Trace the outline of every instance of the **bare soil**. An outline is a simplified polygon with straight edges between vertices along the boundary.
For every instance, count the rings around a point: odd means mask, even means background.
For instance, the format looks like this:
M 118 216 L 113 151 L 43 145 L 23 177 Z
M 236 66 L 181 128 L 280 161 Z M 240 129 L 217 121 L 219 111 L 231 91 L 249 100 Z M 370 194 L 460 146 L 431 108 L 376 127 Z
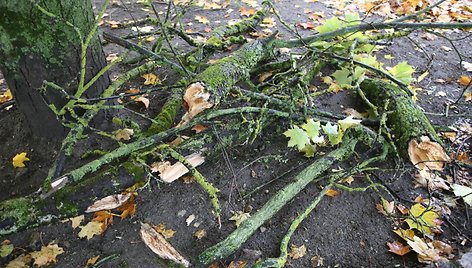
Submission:
M 87 240 L 78 238 L 79 229 L 72 229 L 70 223 L 56 222 L 3 237 L 0 240 L 9 239 L 16 248 L 13 255 L 0 259 L 1 267 L 23 252 L 30 252 L 54 241 L 64 248 L 65 253 L 60 255 L 56 267 L 84 267 L 89 258 L 99 255 L 103 257 L 119 253 L 118 258 L 106 263 L 101 267 L 166 267 L 142 241 L 139 232 L 141 222 L 163 224 L 177 232 L 168 241 L 186 257 L 194 258 L 205 249 L 222 240 L 237 227 L 230 219 L 233 211 L 256 211 L 281 187 L 289 182 L 302 169 L 313 161 L 286 147 L 288 140 L 281 134 L 288 126 L 287 122 L 278 121 L 264 131 L 252 144 L 227 146 L 219 142 L 209 145 L 206 162 L 199 168 L 200 172 L 221 191 L 219 198 L 222 205 L 222 225 L 220 229 L 211 212 L 212 208 L 207 195 L 196 183 L 186 184 L 180 180 L 168 184 L 152 181 L 149 187 L 139 192 L 137 199 L 137 212 L 134 217 L 115 221 L 103 235 Z M 392 231 L 392 222 L 377 212 L 375 205 L 379 200 L 378 194 L 373 191 L 359 193 L 339 191 L 338 196 L 324 198 L 309 218 L 304 221 L 289 244 L 306 246 L 308 250 L 306 257 L 288 262 L 287 267 L 312 267 L 311 258 L 318 256 L 324 259 L 323 267 L 423 267 L 412 252 L 401 258 L 387 251 L 386 242 L 399 240 Z M 40 186 L 55 158 L 60 141 L 41 140 L 32 136 L 22 115 L 14 108 L 0 110 L 0 201 L 32 193 Z M 418 94 L 418 103 L 426 112 L 439 114 L 444 112 L 446 104 L 459 97 L 461 89 L 455 81 L 443 84 L 434 83 L 438 79 L 456 78 L 465 73 L 460 67 L 459 58 L 454 51 L 446 52 L 440 48 L 451 44 L 441 38 L 431 41 L 423 39 L 420 32 L 411 34 L 411 40 L 405 38 L 388 43 L 379 55 L 391 54 L 394 60 L 382 60 L 390 66 L 405 60 L 415 67 L 418 75 L 428 70 L 430 74 L 418 85 L 424 89 Z M 222 261 L 220 267 L 226 267 L 233 260 L 255 260 L 262 257 L 278 257 L 280 241 L 291 222 L 313 199 L 320 190 L 320 185 L 312 184 L 300 194 L 253 236 L 237 253 Z M 386 185 L 406 205 L 418 195 L 428 196 L 427 191 L 413 188 L 414 168 L 408 163 L 400 170 L 395 170 L 394 158 L 384 165 L 376 180 Z M 463 206 L 456 208 L 443 225 L 444 233 L 439 238 L 453 246 L 457 257 L 469 251 L 472 242 L 467 239 L 465 245 L 459 244 L 467 237 L 472 238 L 472 224 L 468 217 L 472 210 Z M 239 1 L 232 1 L 230 8 L 235 10 L 226 17 L 227 10 L 207 10 L 192 8 L 186 13 L 184 23 L 193 22 L 192 26 L 185 26 L 205 36 L 204 26 L 194 20 L 195 14 L 210 18 L 209 26 L 215 27 L 233 18 L 239 18 Z M 329 14 L 334 11 L 319 3 L 308 3 L 297 1 L 278 1 L 275 6 L 290 25 L 308 20 L 302 9 L 322 10 Z M 355 94 L 347 92 L 325 94 L 315 101 L 315 106 L 340 115 L 345 108 L 363 109 Z M 84 188 L 73 196 L 73 200 L 90 200 L 110 194 L 107 187 L 113 181 L 131 184 L 130 176 L 120 169 L 119 173 L 103 175 L 102 182 L 90 188 Z M 109 7 L 107 20 L 122 21 L 152 15 L 142 4 L 120 2 Z M 470 119 L 471 110 L 470 106 L 459 106 L 447 117 L 428 114 L 431 121 L 438 126 L 444 127 L 462 124 Z M 12 169 L 11 160 L 14 154 L 25 151 L 31 160 L 26 168 Z M 78 151 L 85 152 L 98 145 L 108 150 L 113 146 L 93 137 L 89 141 L 80 143 Z M 155 115 L 167 94 L 150 95 L 151 107 L 145 113 Z M 471 36 L 454 44 L 469 62 Z M 123 53 L 124 49 L 112 44 L 106 44 L 105 53 Z M 100 29 L 118 35 L 130 32 L 122 29 L 113 30 L 105 23 Z M 202 228 L 208 234 L 199 241 L 193 234 Z M 112 77 L 129 68 L 123 65 L 113 69 Z M 367 148 L 359 148 L 357 159 L 369 158 L 364 153 Z M 186 220 L 191 213 L 196 216 L 195 221 L 187 227 Z M 86 159 L 67 164 L 69 168 L 82 165 Z M 353 187 L 362 185 L 362 177 L 355 177 Z M 131 83 L 122 90 L 142 84 L 140 79 Z M 299 29 L 302 35 L 313 35 L 313 31 Z M 223 131 L 221 124 L 206 131 Z M 456 32 L 449 37 L 461 37 L 466 33 Z M 468 112 L 469 118 L 454 115 Z M 339 168 L 347 167 L 348 163 L 340 164 Z M 252 193 L 255 187 L 266 185 Z M 422 50 L 417 49 L 415 42 L 421 46 Z M 135 106 L 131 108 L 143 111 L 140 107 Z M 165 5 L 157 4 L 162 11 Z M 7 87 L 3 82 L 0 89 Z M 101 1 L 94 1 L 98 7 Z

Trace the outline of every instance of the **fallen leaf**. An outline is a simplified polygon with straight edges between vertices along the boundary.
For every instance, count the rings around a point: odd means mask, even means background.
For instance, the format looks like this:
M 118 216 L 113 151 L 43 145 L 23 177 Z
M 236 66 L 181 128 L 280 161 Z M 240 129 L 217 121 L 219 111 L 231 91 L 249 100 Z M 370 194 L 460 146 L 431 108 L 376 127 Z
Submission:
M 0 248 L 0 257 L 3 258 L 7 256 L 12 252 L 14 248 L 13 244 L 12 243 L 11 245 L 9 240 L 4 240 L 1 245 Z
M 160 171 L 159 177 L 165 182 L 170 183 L 176 180 L 190 171 L 182 164 L 183 163 L 178 162 L 172 165 L 160 165 L 159 168 L 159 173 Z M 201 154 L 202 153 L 193 153 L 193 154 L 186 156 L 185 157 L 188 163 L 194 167 L 197 167 L 203 163 L 204 163 L 205 159 Z
M 171 229 L 167 229 L 165 224 L 164 223 L 160 223 L 160 224 L 156 226 L 150 225 L 151 226 L 160 234 L 166 239 L 168 239 L 174 236 L 175 232 L 175 231 Z
M 440 176 L 439 175 L 424 169 L 425 170 L 419 170 L 415 177 L 415 181 L 416 183 L 415 188 L 417 187 L 421 187 L 429 189 L 432 191 L 441 190 L 449 190 L 449 186 L 446 184 L 446 180 L 444 179 Z
M 471 78 L 469 76 L 463 75 L 461 76 L 460 77 L 458 81 L 459 84 L 463 86 L 468 86 L 471 81 Z
M 338 195 L 338 192 L 334 189 L 329 189 L 326 191 L 326 195 L 332 197 L 334 197 Z
M 472 101 L 472 92 L 470 91 L 469 91 L 464 94 L 464 98 L 466 102 Z
M 98 256 L 94 256 L 89 258 L 86 263 L 86 267 L 89 267 L 95 265 L 95 264 L 100 257 L 99 254 Z
M 401 204 L 399 204 L 398 203 L 397 208 L 400 212 L 403 216 L 404 215 L 408 214 L 409 210 L 408 208 Z
M 108 196 L 96 201 L 90 206 L 86 209 L 85 213 L 89 213 L 104 210 L 109 210 L 117 208 L 124 204 L 129 199 L 131 198 L 132 194 L 133 193 L 126 193 L 122 194 L 116 194 Z
M 213 103 L 209 100 L 211 95 L 207 92 L 205 92 L 205 88 L 201 83 L 197 82 L 190 85 L 186 90 L 183 98 L 189 108 L 182 118 L 179 126 L 183 125 L 189 122 L 193 118 L 197 115 L 213 106 Z
M 30 254 L 31 256 L 34 260 L 34 265 L 43 266 L 56 263 L 57 262 L 56 257 L 64 252 L 63 248 L 58 246 L 57 244 L 50 244 L 46 246 L 42 246 L 41 250 L 39 251 L 31 252 Z
M 118 57 L 117 53 L 110 53 L 106 58 L 107 61 L 110 62 L 111 62 L 117 59 Z
M 136 212 L 136 206 L 135 197 L 136 193 L 131 193 L 133 194 L 131 198 L 130 198 L 122 205 L 116 209 L 116 210 L 121 212 L 120 217 L 121 219 L 125 219 L 127 216 L 131 215 L 131 216 L 135 214 Z
M 413 230 L 409 229 L 405 229 L 399 228 L 399 229 L 392 231 L 395 233 L 400 236 L 400 237 L 406 241 L 411 240 L 412 240 L 415 235 L 415 232 Z
M 260 25 L 262 27 L 268 28 L 272 28 L 276 26 L 276 23 L 274 18 L 270 17 L 267 17 L 263 19 Z
M 99 211 L 95 212 L 92 220 L 93 222 L 97 222 L 101 223 L 102 234 L 104 232 L 105 232 L 109 225 L 111 225 L 113 222 L 113 218 L 114 214 L 106 210 L 102 210 L 104 211 Z
M 452 187 L 454 194 L 458 197 L 462 197 L 465 203 L 466 203 L 470 206 L 472 206 L 472 188 L 465 186 L 457 184 L 453 184 Z
M 291 252 L 287 255 L 292 259 L 299 259 L 305 256 L 307 251 L 305 244 L 298 247 L 294 245 L 291 245 Z
M 157 75 L 153 73 L 148 73 L 141 76 L 145 79 L 144 84 L 145 85 L 151 85 L 153 86 L 161 83 L 161 81 Z
M 32 260 L 32 256 L 29 254 L 23 254 L 8 263 L 5 268 L 27 268 L 31 267 L 30 264 L 30 263 Z
M 283 133 L 285 136 L 289 138 L 288 145 L 288 147 L 294 147 L 296 146 L 299 151 L 303 150 L 307 144 L 310 144 L 310 139 L 307 133 L 302 129 L 295 125 L 294 128 L 292 128 L 288 130 Z
M 200 240 L 201 239 L 206 236 L 206 231 L 203 229 L 199 229 L 201 230 L 197 230 L 194 234 L 195 237 Z
M 262 73 L 261 73 L 258 78 L 258 82 L 260 83 L 265 81 L 274 74 L 270 71 Z
M 415 229 L 427 235 L 431 235 L 433 230 L 434 229 L 438 230 L 440 226 L 439 225 L 437 220 L 439 216 L 435 210 L 431 207 L 425 207 L 420 204 L 414 204 L 410 209 L 409 213 L 409 217 L 405 220 L 411 229 Z
M 204 16 L 196 15 L 195 18 L 195 20 L 201 23 L 205 24 L 209 24 L 209 20 Z
M 449 245 L 440 243 L 436 243 L 432 242 L 427 243 L 420 238 L 416 236 L 411 240 L 407 241 L 408 245 L 416 252 L 418 253 L 418 261 L 422 263 L 430 263 L 447 262 L 449 258 L 453 258 L 446 252 L 449 252 Z M 447 257 L 442 256 L 446 255 Z
M 308 22 L 301 23 L 299 22 L 295 24 L 296 27 L 300 27 L 306 30 L 309 29 L 313 29 L 317 26 L 311 22 L 308 21 Z
M 235 222 L 236 227 L 239 227 L 241 223 L 248 219 L 250 217 L 250 213 L 241 211 L 237 211 L 236 213 L 233 212 L 234 215 L 228 220 L 236 221 Z
M 395 254 L 401 256 L 403 256 L 412 250 L 411 249 L 409 246 L 405 246 L 401 243 L 397 241 L 395 241 L 391 243 L 387 241 L 387 245 L 389 249 L 389 251 Z
M 192 130 L 194 130 L 196 134 L 200 133 L 206 130 L 207 129 L 209 128 L 205 126 L 200 124 L 195 125 L 193 128 L 192 126 Z
M 80 215 L 72 218 L 68 218 L 70 219 L 72 228 L 75 229 L 80 226 L 81 222 L 84 220 L 85 216 L 84 215 Z
M 78 226 L 82 229 L 81 230 L 78 235 L 79 238 L 83 238 L 86 237 L 88 241 L 89 240 L 95 235 L 99 235 L 103 233 L 102 226 L 103 223 L 94 221 L 92 221 L 88 223 L 84 226 Z
M 136 102 L 139 102 L 143 104 L 147 110 L 148 106 L 149 108 L 150 101 L 149 99 L 143 96 L 139 96 L 141 97 L 134 98 L 135 103 Z
M 135 31 L 143 33 L 151 33 L 154 29 L 154 27 L 152 26 L 144 26 L 142 27 L 137 26 L 130 28 L 134 31 Z
M 254 15 L 256 12 L 257 11 L 253 8 L 249 8 L 242 6 L 239 10 L 241 16 L 249 17 L 250 16 Z
M 13 99 L 13 97 L 12 93 L 10 89 L 7 89 L 6 91 L 1 94 L 0 95 L 0 104 L 4 103 Z
M 437 170 L 441 171 L 443 169 L 445 162 L 449 161 L 449 158 L 440 144 L 430 140 L 428 136 L 422 136 L 420 139 L 420 143 L 417 142 L 416 139 L 412 139 L 409 143 L 408 150 L 409 157 L 411 162 L 420 170 L 428 169 L 433 170 Z
M 386 216 L 389 216 L 393 214 L 394 213 L 395 205 L 394 201 L 392 201 L 390 202 L 382 198 L 380 202 L 376 204 L 376 208 L 378 212 Z
M 123 129 L 117 130 L 115 133 L 115 138 L 118 140 L 130 140 L 132 135 L 134 134 L 134 130 L 133 129 L 125 128 Z
M 21 168 L 25 167 L 25 166 L 24 162 L 29 161 L 31 160 L 27 157 L 26 158 L 27 153 L 26 152 L 22 152 L 22 153 L 17 154 L 13 157 L 12 161 L 14 169 L 15 168 Z
M 361 125 L 359 124 L 363 121 L 362 120 L 354 119 L 353 116 L 349 116 L 344 119 L 338 121 L 339 128 L 343 131 L 345 131 L 349 128 L 354 126 Z
M 196 216 L 193 214 L 192 214 L 188 216 L 186 220 L 187 227 L 188 226 L 195 220 Z
M 171 244 L 166 241 L 164 237 L 148 224 L 146 223 L 142 223 L 140 233 L 142 239 L 147 246 L 162 259 L 170 260 L 185 267 L 189 267 L 190 265 L 189 261 L 180 254 Z
M 247 261 L 243 260 L 241 261 L 231 261 L 229 265 L 228 264 L 227 268 L 242 268 L 246 267 Z

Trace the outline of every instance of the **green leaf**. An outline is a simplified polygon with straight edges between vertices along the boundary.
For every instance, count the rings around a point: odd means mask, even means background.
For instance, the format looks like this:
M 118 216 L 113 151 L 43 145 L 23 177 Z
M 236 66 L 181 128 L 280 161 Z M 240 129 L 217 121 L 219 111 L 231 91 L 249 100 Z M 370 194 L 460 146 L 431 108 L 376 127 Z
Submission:
M 318 139 L 320 128 L 321 130 L 321 125 L 319 121 L 315 122 L 314 121 L 313 119 L 309 119 L 306 121 L 308 122 L 301 126 L 306 132 L 309 138 L 314 141 L 314 140 Z
M 321 34 L 337 30 L 341 28 L 343 24 L 343 22 L 336 17 L 329 18 L 331 19 L 326 20 L 324 24 L 315 28 L 317 32 L 318 31 Z
M 12 244 L 5 244 L 0 247 L 0 257 L 4 258 L 5 257 L 7 256 L 13 251 L 14 247 Z
M 353 126 L 359 125 L 360 124 L 362 120 L 353 119 L 353 116 L 349 116 L 342 120 L 338 120 L 338 124 L 340 128 L 343 132 L 347 130 L 349 128 Z
M 343 134 L 343 133 L 338 132 L 338 127 L 336 124 L 332 125 L 329 121 L 325 126 L 322 126 L 322 128 L 325 134 L 327 135 L 330 145 L 335 145 L 341 142 Z
M 301 151 L 305 153 L 304 156 L 309 158 L 310 157 L 314 157 L 316 151 L 316 147 L 315 146 L 311 144 L 307 144 L 303 150 Z
M 350 71 L 344 68 L 340 69 L 342 70 L 336 70 L 332 75 L 335 79 L 337 84 L 341 87 L 351 86 L 352 82 L 352 78 L 350 75 Z
M 454 194 L 459 197 L 462 197 L 465 203 L 466 203 L 470 206 L 472 206 L 472 188 L 466 186 L 455 184 L 453 184 L 452 187 Z
M 354 59 L 370 66 L 378 69 L 383 70 L 382 65 L 383 67 L 383 63 L 378 61 L 375 56 L 362 54 L 358 54 L 354 56 Z
M 298 127 L 299 126 L 294 126 L 294 128 L 290 129 L 283 133 L 286 137 L 291 138 L 288 142 L 288 147 L 292 147 L 296 146 L 299 151 L 301 151 L 305 148 L 306 144 L 310 144 L 310 140 L 307 133 L 303 130 Z
M 345 16 L 345 26 L 351 26 L 360 24 L 362 20 L 359 15 L 358 13 L 347 13 Z
M 402 82 L 406 84 L 408 84 L 413 80 L 412 75 L 415 70 L 405 61 L 398 64 L 392 68 L 388 70 L 393 76 Z

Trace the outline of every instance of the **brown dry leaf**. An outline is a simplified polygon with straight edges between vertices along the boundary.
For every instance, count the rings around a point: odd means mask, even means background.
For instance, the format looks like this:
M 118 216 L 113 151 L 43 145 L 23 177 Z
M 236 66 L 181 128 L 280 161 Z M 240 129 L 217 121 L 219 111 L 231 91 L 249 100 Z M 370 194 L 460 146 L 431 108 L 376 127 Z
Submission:
M 196 134 L 200 133 L 206 130 L 207 129 L 209 128 L 205 126 L 200 124 L 195 125 L 193 128 L 192 126 L 192 130 L 194 130 Z
M 195 182 L 195 177 L 191 175 L 187 175 L 189 176 L 183 176 L 182 179 L 184 184 L 193 184 L 191 183 Z
M 164 237 L 148 224 L 142 222 L 140 233 L 142 239 L 147 246 L 162 259 L 170 260 L 182 265 L 185 267 L 189 267 L 190 265 L 189 261 L 180 254 L 171 244 L 166 241 Z
M 274 74 L 270 71 L 262 73 L 261 73 L 258 78 L 258 82 L 260 83 L 265 81 Z
M 395 209 L 395 205 L 394 201 L 392 201 L 390 202 L 382 198 L 380 202 L 376 204 L 376 208 L 378 211 L 380 213 L 386 216 L 392 215 L 393 214 Z
M 176 180 L 187 173 L 189 171 L 182 163 L 178 162 L 174 164 L 169 166 L 167 165 L 160 165 L 159 168 L 159 172 L 160 172 L 159 176 L 163 181 L 168 183 L 172 182 Z M 193 154 L 184 157 L 193 167 L 197 167 L 203 163 L 204 163 L 205 159 L 201 154 L 202 153 L 193 153 Z
M 143 96 L 139 96 L 141 97 L 135 98 L 134 99 L 135 102 L 139 102 L 143 104 L 147 110 L 148 106 L 149 108 L 150 101 L 147 97 Z
M 84 220 L 85 216 L 84 215 L 81 215 L 71 218 L 68 219 L 71 221 L 71 225 L 73 229 L 75 229 L 80 226 L 80 223 Z
M 96 256 L 94 256 L 89 258 L 86 263 L 86 267 L 89 267 L 95 265 L 95 264 L 100 257 L 100 255 Z
M 8 263 L 5 268 L 27 268 L 31 267 L 30 264 L 32 260 L 32 256 L 30 254 L 24 255 L 26 254 L 23 254 Z
M 326 193 L 327 196 L 334 197 L 338 195 L 338 192 L 334 189 L 328 189 Z
M 291 252 L 287 255 L 292 259 L 298 259 L 304 257 L 306 254 L 307 250 L 305 245 L 302 245 L 298 247 L 294 245 L 291 246 Z
M 418 253 L 418 261 L 422 263 L 428 263 L 447 262 L 448 258 L 452 258 L 453 256 L 451 253 L 452 249 L 449 245 L 443 242 L 439 241 L 435 241 L 427 243 L 420 238 L 416 236 L 411 240 L 407 241 L 408 245 L 410 245 L 413 250 Z
M 345 183 L 349 185 L 354 181 L 354 178 L 351 176 L 349 176 L 345 178 L 340 182 Z
M 242 261 L 231 261 L 227 268 L 242 268 L 246 267 L 247 263 L 248 262 L 244 260 Z
M 169 161 L 165 161 L 163 162 L 155 162 L 150 165 L 150 169 L 151 173 L 161 172 L 165 170 L 171 166 L 172 166 L 170 162 Z
M 96 201 L 92 205 L 88 207 L 85 213 L 89 213 L 104 210 L 109 210 L 117 208 L 123 205 L 129 199 L 130 199 L 133 194 L 131 193 L 126 193 L 122 194 L 116 194 L 108 196 Z
M 118 140 L 130 140 L 132 135 L 134 134 L 134 130 L 133 129 L 125 128 L 123 129 L 117 130 L 115 133 L 115 138 Z
M 239 10 L 241 16 L 245 16 L 248 17 L 254 15 L 256 12 L 257 11 L 253 8 L 249 8 L 242 6 Z
M 148 73 L 141 76 L 145 79 L 144 84 L 145 85 L 151 85 L 153 86 L 161 83 L 161 81 L 157 75 L 153 73 Z
M 186 103 L 188 107 L 188 111 L 183 116 L 179 126 L 183 125 L 189 122 L 193 118 L 197 115 L 213 106 L 213 102 L 209 101 L 211 95 L 207 92 L 205 92 L 205 88 L 203 84 L 198 82 L 190 85 L 186 90 L 183 98 Z
M 125 219 L 126 217 L 130 215 L 133 216 L 136 212 L 136 206 L 135 197 L 136 193 L 133 193 L 132 197 L 130 199 L 117 209 L 117 210 L 121 212 L 120 217 L 121 219 Z
M 194 234 L 195 237 L 199 240 L 206 236 L 206 231 L 203 229 L 199 229 L 201 230 L 197 230 Z
M 311 22 L 307 21 L 309 22 L 305 22 L 303 23 L 299 22 L 295 24 L 296 27 L 300 27 L 306 30 L 309 29 L 313 29 L 317 26 Z
M 468 86 L 471 81 L 471 78 L 469 76 L 463 75 L 461 76 L 460 77 L 458 81 L 459 84 L 463 86 Z
M 196 15 L 195 18 L 195 20 L 201 23 L 205 24 L 209 24 L 209 20 L 204 16 Z
M 397 241 L 395 241 L 391 243 L 387 241 L 387 245 L 389 249 L 389 251 L 395 254 L 401 256 L 403 256 L 412 250 L 411 249 L 409 246 L 405 246 L 401 243 Z
M 63 248 L 58 246 L 57 244 L 50 244 L 46 246 L 42 246 L 41 250 L 39 251 L 31 252 L 30 254 L 31 256 L 34 260 L 34 265 L 43 266 L 56 263 L 57 262 L 56 257 L 64 252 Z
M 155 226 L 151 225 L 154 229 L 166 239 L 173 237 L 176 231 L 175 231 L 171 229 L 167 229 L 165 224 L 163 223 L 158 224 L 160 225 Z
M 449 161 L 449 158 L 440 144 L 430 140 L 428 136 L 422 136 L 419 143 L 414 139 L 409 142 L 408 151 L 409 156 L 412 163 L 420 170 L 428 169 L 433 170 L 437 170 L 441 171 L 444 166 L 444 162 Z
M 434 173 L 427 170 L 419 170 L 415 177 L 415 188 L 420 187 L 427 188 L 432 191 L 441 190 L 441 189 L 445 190 L 449 190 L 451 188 L 446 184 L 446 180 Z
M 108 228 L 108 226 L 112 224 L 113 222 L 113 218 L 114 214 L 108 211 L 104 210 L 105 211 L 98 211 L 94 213 L 94 216 L 92 220 L 93 222 L 97 222 L 101 223 L 102 233 Z
M 1 94 L 0 95 L 0 104 L 4 103 L 13 99 L 13 97 L 12 93 L 10 89 L 7 89 L 6 91 Z
M 409 209 L 402 204 L 398 204 L 396 207 L 401 214 L 403 215 L 407 215 L 409 213 Z

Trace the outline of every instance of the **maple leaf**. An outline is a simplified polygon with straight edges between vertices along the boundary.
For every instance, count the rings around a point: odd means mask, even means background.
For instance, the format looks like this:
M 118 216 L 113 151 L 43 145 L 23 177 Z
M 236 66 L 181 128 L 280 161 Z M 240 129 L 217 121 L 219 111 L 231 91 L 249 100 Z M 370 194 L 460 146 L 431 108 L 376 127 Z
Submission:
M 24 162 L 29 161 L 31 160 L 27 157 L 26 158 L 27 153 L 26 152 L 22 152 L 22 153 L 17 154 L 13 157 L 12 162 L 14 168 L 21 168 L 25 167 L 25 166 Z
M 95 221 L 92 221 L 88 223 L 84 226 L 78 226 L 82 229 L 81 230 L 78 235 L 80 239 L 86 237 L 88 241 L 89 240 L 95 235 L 99 235 L 103 233 L 102 226 L 103 223 Z
M 153 85 L 153 86 L 161 83 L 161 81 L 157 75 L 153 73 L 148 73 L 141 76 L 145 79 L 144 84 L 145 85 Z
M 307 133 L 306 132 L 295 125 L 294 128 L 288 130 L 283 133 L 286 137 L 291 138 L 288 142 L 288 147 L 294 147 L 296 146 L 299 151 L 303 150 L 307 144 L 310 144 L 310 139 Z
M 330 143 L 330 145 L 335 146 L 333 145 L 339 144 L 342 140 L 343 133 L 342 132 L 338 132 L 338 127 L 336 124 L 332 124 L 329 122 L 324 126 L 322 126 L 322 128 L 324 132 L 328 137 L 328 139 Z
M 321 34 L 337 30 L 341 28 L 343 24 L 343 22 L 336 17 L 329 18 L 331 19 L 326 20 L 324 24 L 315 28 L 317 32 L 318 31 Z
M 411 251 L 411 248 L 409 246 L 405 246 L 401 243 L 397 241 L 395 241 L 391 243 L 389 242 L 387 242 L 387 246 L 389 247 L 389 251 L 397 255 L 402 256 L 406 254 Z
M 462 197 L 465 203 L 466 203 L 470 206 L 472 206 L 472 188 L 465 186 L 457 184 L 453 184 L 452 187 L 454 194 L 459 197 Z
M 408 84 L 413 80 L 412 75 L 415 71 L 406 61 L 403 61 L 388 70 L 393 76 L 402 82 L 406 84 Z
M 321 124 L 320 121 L 315 122 L 313 119 L 307 119 L 307 122 L 301 126 L 306 132 L 308 136 L 312 141 L 316 143 L 318 142 L 319 144 L 319 132 L 321 128 Z
M 354 126 L 361 125 L 359 124 L 363 121 L 362 120 L 354 119 L 353 116 L 349 116 L 344 119 L 340 120 L 338 120 L 339 129 L 340 127 L 341 131 L 345 131 L 349 128 Z
M 340 87 L 344 88 L 352 85 L 352 79 L 350 71 L 344 68 L 343 68 L 339 70 L 336 70 L 332 75 L 335 79 L 336 82 Z
M 241 223 L 248 219 L 250 217 L 250 213 L 245 212 L 241 211 L 237 211 L 229 220 L 235 221 L 236 228 L 237 227 L 239 227 Z
M 63 248 L 58 246 L 57 244 L 50 244 L 46 246 L 42 246 L 42 247 L 40 251 L 31 252 L 30 254 L 31 256 L 34 260 L 34 264 L 40 266 L 44 266 L 55 263 L 57 262 L 56 257 L 64 252 Z
M 291 252 L 287 255 L 292 259 L 299 259 L 305 256 L 307 251 L 305 244 L 298 247 L 294 245 L 291 246 Z
M 154 226 L 151 225 L 154 229 L 166 239 L 173 237 L 176 231 L 175 231 L 171 229 L 167 229 L 165 224 L 163 223 L 158 224 L 160 225 Z
M 432 234 L 432 228 L 440 228 L 437 220 L 440 216 L 433 210 L 432 206 L 427 208 L 420 204 L 416 204 L 411 207 L 409 214 L 409 218 L 406 219 L 407 224 L 409 225 L 411 229 L 415 229 L 425 234 L 430 235 Z

